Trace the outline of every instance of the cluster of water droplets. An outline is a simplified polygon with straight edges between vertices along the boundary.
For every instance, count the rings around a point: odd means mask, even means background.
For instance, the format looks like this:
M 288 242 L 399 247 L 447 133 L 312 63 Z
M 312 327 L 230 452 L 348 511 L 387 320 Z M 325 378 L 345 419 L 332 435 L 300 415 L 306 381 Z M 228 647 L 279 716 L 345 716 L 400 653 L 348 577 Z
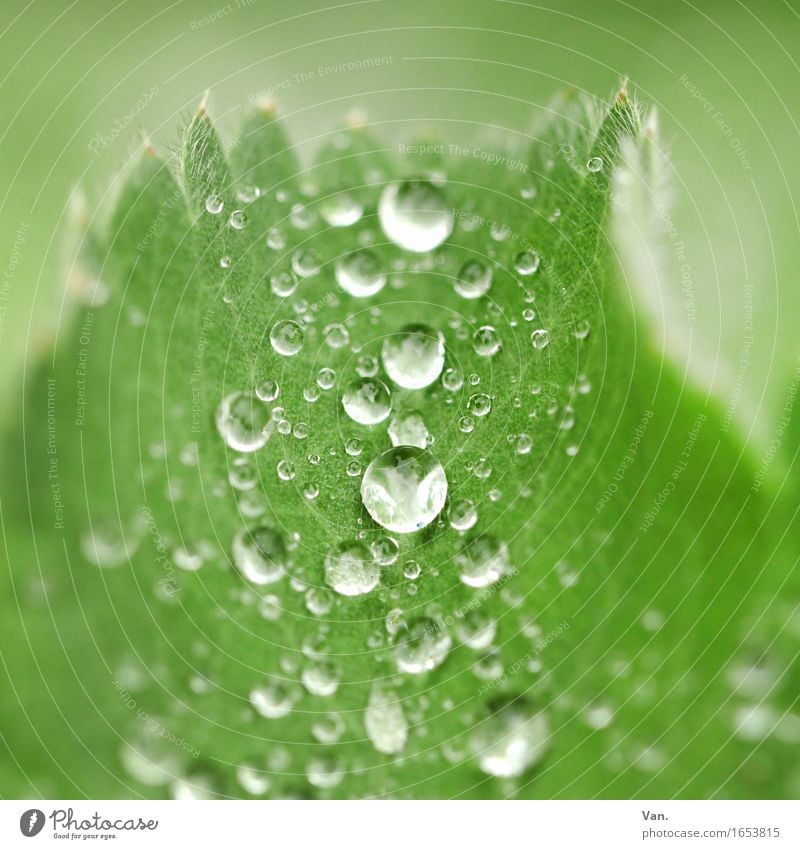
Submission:
M 402 682 L 436 671 L 457 648 L 473 655 L 472 668 L 478 682 L 496 682 L 506 671 L 498 644 L 498 622 L 477 603 L 449 612 L 437 605 L 412 603 L 422 579 L 449 571 L 457 583 L 471 591 L 497 593 L 508 612 L 521 603 L 504 583 L 517 571 L 508 542 L 481 524 L 483 505 L 503 499 L 495 465 L 520 463 L 534 451 L 537 426 L 547 416 L 568 432 L 575 422 L 575 398 L 591 391 L 586 377 L 578 376 L 567 397 L 546 382 L 524 385 L 521 378 L 499 388 L 492 383 L 492 370 L 503 357 L 547 357 L 552 335 L 534 295 L 543 260 L 537 250 L 514 243 L 508 228 L 492 224 L 490 249 L 483 255 L 460 255 L 450 270 L 445 242 L 458 230 L 474 229 L 468 217 L 457 216 L 440 175 L 393 182 L 378 188 L 377 217 L 383 237 L 405 257 L 392 263 L 374 235 L 362 227 L 366 205 L 362 192 L 339 192 L 314 203 L 277 198 L 291 208 L 284 221 L 266 231 L 265 249 L 288 258 L 266 275 L 266 288 L 279 305 L 264 332 L 264 343 L 275 356 L 272 371 L 221 394 L 213 421 L 228 453 L 227 484 L 236 498 L 243 523 L 230 540 L 229 558 L 244 587 L 236 596 L 256 610 L 267 630 L 294 609 L 286 594 L 297 594 L 310 624 L 300 662 L 286 657 L 280 668 L 255 679 L 246 697 L 255 720 L 275 722 L 291 716 L 304 699 L 329 700 L 346 684 L 346 665 L 328 655 L 329 625 L 346 607 L 376 596 L 395 604 L 362 648 L 387 665 L 386 674 L 372 685 L 358 721 L 376 753 L 394 758 L 404 753 L 429 705 L 402 697 Z M 547 751 L 551 731 L 547 713 L 531 702 L 519 700 L 480 716 L 468 715 L 470 733 L 461 746 L 444 747 L 444 757 L 454 763 L 468 756 L 486 775 L 509 779 L 533 769 Z M 326 548 L 310 564 L 299 534 L 280 523 L 264 499 L 264 473 L 299 492 L 310 509 L 321 502 L 329 476 L 324 470 L 335 456 L 365 511 L 357 529 L 332 528 Z M 403 285 L 403 272 L 426 273 L 445 268 L 465 313 L 437 322 L 402 321 L 372 349 L 365 346 L 365 325 L 377 324 L 383 313 L 368 300 Z M 428 414 L 433 403 L 455 412 L 450 426 L 464 444 L 501 410 L 526 408 L 529 425 L 508 435 L 504 458 L 439 455 L 451 436 L 432 427 L 442 417 Z M 304 766 L 307 784 L 323 793 L 336 788 L 351 767 L 335 752 L 351 720 L 333 711 L 315 711 L 310 733 L 321 748 Z M 176 798 L 211 792 L 203 775 L 189 779 L 179 765 L 146 742 L 127 758 L 129 771 L 152 784 L 172 782 Z M 244 793 L 260 797 L 270 792 L 274 774 L 290 769 L 291 754 L 277 749 L 271 759 L 237 765 L 236 779 Z M 293 230 L 308 231 L 318 222 L 337 231 L 359 230 L 348 249 L 332 259 L 321 255 L 309 240 L 292 251 Z M 296 408 L 299 397 L 309 407 L 331 398 L 343 423 L 339 442 L 331 432 L 320 442 L 308 420 L 291 420 L 287 409 Z M 84 544 L 85 556 L 99 565 L 114 565 L 129 557 L 137 536 L 124 540 L 97 527 Z M 208 216 L 221 216 L 234 234 L 250 227 L 249 204 L 267 200 L 257 189 L 240 191 L 235 209 L 228 210 L 220 195 L 210 194 L 205 205 Z M 501 312 L 491 297 L 510 274 L 520 288 L 519 308 L 512 317 Z M 428 563 L 423 534 L 450 534 L 452 550 L 447 564 Z M 175 554 L 184 571 L 198 571 L 213 555 L 201 545 Z M 321 303 L 307 298 L 308 284 L 327 277 L 331 288 Z M 477 357 L 475 371 L 464 371 L 452 351 L 462 344 Z M 363 317 L 324 322 L 325 311 L 344 304 Z M 579 342 L 589 336 L 589 323 L 581 318 L 572 331 Z M 227 253 L 218 259 L 223 276 L 236 267 Z M 595 706 L 592 722 L 603 724 L 602 706 Z M 525 352 L 519 351 L 517 328 L 524 328 Z M 295 447 L 307 440 L 315 445 L 302 455 Z M 308 381 L 296 379 L 300 369 L 312 368 Z M 384 447 L 375 451 L 375 432 L 384 435 Z M 471 481 L 470 498 L 461 491 L 465 478 Z M 207 685 L 198 677 L 195 690 L 203 693 Z M 530 673 L 539 675 L 542 666 L 532 663 Z

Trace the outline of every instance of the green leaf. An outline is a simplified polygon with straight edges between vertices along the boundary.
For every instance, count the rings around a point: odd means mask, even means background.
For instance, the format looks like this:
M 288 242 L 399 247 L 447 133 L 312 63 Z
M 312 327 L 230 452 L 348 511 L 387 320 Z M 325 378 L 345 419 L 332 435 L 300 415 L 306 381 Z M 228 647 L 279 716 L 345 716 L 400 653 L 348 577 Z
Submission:
M 273 113 L 262 108 L 248 116 L 227 154 L 203 106 L 184 132 L 178 184 L 167 166 L 146 149 L 128 173 L 105 231 L 91 236 L 108 303 L 82 308 L 51 362 L 37 367 L 21 432 L 9 435 L 3 473 L 26 497 L 2 496 L 3 518 L 13 582 L 3 622 L 4 662 L 15 696 L 0 708 L 4 727 L 15 729 L 3 785 L 49 796 L 125 796 L 666 797 L 790 795 L 792 711 L 798 673 L 792 641 L 778 638 L 797 591 L 796 546 L 781 533 L 792 507 L 751 485 L 756 471 L 714 401 L 687 388 L 664 357 L 640 294 L 629 294 L 643 276 L 642 249 L 657 250 L 658 216 L 632 240 L 628 231 L 650 211 L 654 127 L 624 91 L 607 107 L 567 93 L 525 151 L 503 139 L 415 142 L 393 151 L 356 120 L 330 137 L 313 165 L 301 171 Z M 397 439 L 426 440 L 425 461 L 442 465 L 448 504 L 434 520 L 406 496 L 401 506 L 425 527 L 408 534 L 377 525 L 361 496 L 366 467 Z M 444 338 L 444 376 L 409 389 L 384 352 L 411 325 L 425 325 L 424 338 Z M 280 388 L 276 399 L 240 401 L 239 413 L 266 427 L 270 438 L 250 454 L 219 432 L 219 406 L 234 393 L 269 395 L 267 380 Z M 391 391 L 392 415 L 370 427 L 352 420 L 342 401 L 355 381 L 376 377 Z M 349 578 L 368 592 L 349 596 L 327 563 L 344 549 L 371 553 Z M 407 202 L 403 231 L 386 218 L 393 191 Z M 402 364 L 412 378 L 424 372 L 424 348 Z M 242 569 L 241 543 L 267 558 Z

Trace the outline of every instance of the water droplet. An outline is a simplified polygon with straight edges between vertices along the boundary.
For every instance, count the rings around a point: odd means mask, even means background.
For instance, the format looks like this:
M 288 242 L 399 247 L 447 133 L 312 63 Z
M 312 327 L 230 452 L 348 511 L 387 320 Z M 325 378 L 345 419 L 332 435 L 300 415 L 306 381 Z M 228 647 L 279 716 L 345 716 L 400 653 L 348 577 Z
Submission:
M 290 271 L 283 271 L 271 277 L 270 282 L 271 291 L 276 295 L 280 297 L 289 297 L 296 291 L 299 281 Z
M 327 391 L 335 385 L 336 375 L 333 369 L 326 367 L 324 367 L 319 370 L 316 381 L 318 386 L 322 389 Z
M 583 714 L 584 720 L 589 727 L 595 730 L 601 730 L 606 728 L 611 725 L 614 717 L 614 709 L 609 703 L 602 701 L 598 701 L 587 706 Z
M 234 210 L 229 217 L 229 223 L 232 228 L 239 230 L 243 230 L 247 223 L 247 219 L 243 210 Z
M 549 343 L 549 332 L 545 329 L 536 329 L 531 334 L 531 340 L 532 344 L 535 349 L 544 349 Z
M 357 359 L 356 366 L 357 373 L 362 377 L 371 377 L 376 375 L 379 368 L 379 364 L 376 357 L 369 355 L 362 355 Z
M 415 580 L 421 575 L 421 565 L 415 560 L 409 560 L 404 564 L 403 571 L 404 577 L 409 580 Z
M 345 325 L 340 323 L 335 323 L 326 326 L 323 331 L 326 343 L 331 349 L 339 349 L 350 343 L 350 335 Z
M 295 692 L 280 682 L 267 683 L 254 687 L 249 694 L 250 703 L 260 716 L 271 719 L 279 719 L 289 714 L 292 710 L 297 697 Z
M 279 532 L 268 526 L 262 525 L 252 529 L 241 528 L 234 537 L 232 545 L 232 555 L 235 566 L 248 581 L 258 585 L 271 584 L 281 579 L 286 572 L 288 561 L 288 555 L 285 540 Z
M 379 220 L 385 235 L 400 247 L 413 252 L 426 252 L 438 247 L 452 232 L 454 221 L 453 211 L 441 189 L 424 179 L 413 179 L 388 185 L 384 190 L 379 201 Z
M 474 431 L 475 423 L 474 419 L 470 416 L 462 416 L 459 421 L 459 430 L 463 433 L 470 433 Z
M 377 257 L 373 252 L 366 250 L 361 250 L 349 254 L 338 260 L 335 266 L 335 275 L 337 282 L 343 290 L 354 297 L 363 298 L 376 294 L 384 287 L 387 277 Z
M 481 770 L 488 775 L 503 778 L 519 777 L 540 762 L 546 751 L 550 740 L 550 727 L 546 714 L 542 712 L 532 713 L 526 705 L 513 703 L 503 707 L 484 721 L 470 739 L 470 744 Z
M 401 703 L 396 695 L 377 684 L 373 684 L 364 718 L 365 730 L 370 741 L 377 751 L 384 754 L 394 755 L 402 752 L 405 747 L 408 735 L 408 723 Z
M 447 492 L 447 481 L 443 467 L 429 452 L 412 446 L 401 446 L 389 450 L 375 458 L 367 468 L 361 486 L 362 500 L 371 517 L 381 526 L 397 533 L 411 533 L 429 525 L 440 513 L 444 505 Z
M 478 519 L 477 509 L 473 501 L 469 499 L 461 499 L 449 505 L 448 510 L 448 519 L 451 527 L 456 530 L 461 531 L 465 531 L 473 527 L 476 523 Z
M 388 566 L 393 564 L 397 559 L 399 552 L 399 545 L 397 541 L 391 537 L 383 535 L 374 540 L 370 545 L 370 549 L 375 560 L 380 566 Z
M 526 433 L 522 433 L 517 436 L 515 446 L 516 454 L 523 455 L 529 454 L 532 449 L 532 439 L 530 435 Z
M 345 450 L 348 455 L 355 457 L 359 456 L 362 452 L 363 448 L 363 442 L 359 439 L 354 437 L 347 440 L 345 444 Z
M 242 789 L 251 796 L 260 796 L 266 793 L 269 789 L 271 785 L 270 777 L 264 771 L 249 763 L 244 763 L 237 766 L 236 771 L 236 775 L 237 781 Z
M 461 581 L 470 587 L 481 588 L 497 582 L 509 569 L 507 546 L 492 536 L 482 535 L 464 543 L 454 559 L 461 570 L 460 577 Z
M 273 348 L 280 355 L 289 357 L 295 355 L 302 349 L 304 340 L 304 332 L 301 326 L 297 322 L 290 320 L 283 320 L 276 323 L 272 328 L 270 332 L 270 341 Z
M 514 260 L 514 267 L 518 274 L 525 276 L 529 276 L 533 274 L 538 270 L 540 263 L 540 258 L 537 252 L 526 250 L 518 254 Z
M 469 398 L 467 404 L 467 408 L 470 413 L 477 417 L 482 417 L 488 415 L 492 408 L 492 400 L 490 396 L 484 393 L 476 393 Z
M 372 378 L 360 378 L 350 383 L 344 393 L 342 403 L 345 411 L 352 420 L 360 424 L 373 425 L 385 420 L 390 414 L 392 406 L 391 394 L 388 388 L 382 381 Z
M 361 217 L 363 213 L 363 206 L 355 197 L 347 193 L 343 192 L 325 199 L 320 205 L 320 213 L 323 219 L 331 227 L 347 227 L 356 223 Z
M 590 332 L 591 328 L 590 322 L 586 319 L 580 319 L 575 326 L 574 335 L 576 339 L 581 340 L 587 338 Z
M 217 409 L 215 418 L 217 429 L 227 446 L 234 450 L 246 453 L 259 450 L 269 439 L 274 429 L 269 410 L 255 394 L 236 391 L 224 397 Z
M 261 598 L 258 608 L 260 616 L 264 619 L 270 621 L 275 621 L 279 619 L 282 613 L 282 609 L 280 599 L 274 595 L 267 595 Z
M 472 339 L 474 351 L 480 356 L 489 357 L 495 355 L 503 345 L 499 335 L 494 327 L 485 324 L 474 331 Z
M 496 621 L 486 614 L 476 610 L 468 610 L 458 622 L 456 626 L 456 634 L 459 640 L 470 648 L 478 650 L 486 648 L 491 645 L 496 633 L 497 627 Z
M 324 744 L 332 744 L 338 742 L 342 735 L 345 729 L 345 724 L 340 714 L 335 712 L 328 712 L 316 718 L 312 724 L 312 734 L 317 741 Z
M 276 467 L 277 474 L 280 480 L 285 481 L 290 481 L 294 479 L 296 475 L 296 470 L 294 466 L 290 461 L 284 459 L 279 461 Z
M 266 233 L 266 242 L 268 247 L 273 250 L 281 250 L 285 248 L 288 243 L 288 239 L 286 233 L 278 227 L 273 227 Z
M 492 282 L 492 269 L 487 265 L 477 260 L 470 260 L 462 267 L 454 284 L 456 292 L 465 299 L 476 299 L 486 294 L 490 289 Z
M 461 371 L 455 368 L 448 368 L 443 372 L 441 381 L 444 388 L 450 392 L 456 392 L 462 388 L 464 381 L 463 375 Z
M 388 432 L 393 446 L 409 445 L 424 449 L 430 445 L 432 441 L 431 436 L 420 413 L 413 410 L 409 410 L 395 414 L 388 428 Z
M 205 204 L 205 208 L 207 212 L 213 215 L 219 214 L 222 212 L 224 205 L 223 199 L 217 194 L 211 194 L 206 199 Z
M 117 519 L 100 519 L 93 517 L 89 528 L 81 535 L 80 544 L 82 554 L 90 563 L 101 568 L 111 568 L 119 566 L 129 561 L 138 548 L 141 535 L 141 530 L 137 523 L 125 528 L 126 523 Z
M 122 744 L 119 754 L 121 763 L 127 773 L 136 780 L 148 786 L 155 787 L 166 785 L 182 772 L 183 766 L 180 752 L 169 740 L 165 724 L 155 717 L 151 717 L 152 722 L 139 723 L 133 735 Z
M 441 622 L 429 617 L 419 617 L 398 630 L 394 636 L 394 651 L 396 664 L 399 670 L 413 674 L 420 674 L 432 670 L 444 661 L 452 644 L 451 637 Z
M 444 336 L 440 332 L 425 325 L 412 324 L 405 327 L 385 339 L 381 352 L 383 364 L 387 374 L 394 383 L 406 389 L 418 389 L 428 386 L 438 378 L 444 366 L 445 354 Z
M 341 761 L 336 757 L 329 755 L 312 757 L 309 763 L 306 772 L 307 779 L 312 786 L 322 789 L 332 789 L 340 784 L 344 776 L 344 771 Z
M 335 693 L 339 685 L 339 669 L 333 661 L 321 659 L 308 663 L 304 668 L 301 674 L 301 680 L 303 685 L 310 694 L 322 697 L 329 697 Z
M 255 392 L 257 396 L 262 402 L 269 403 L 277 399 L 280 391 L 278 383 L 276 381 L 269 379 L 263 379 L 255 388 Z
M 589 172 L 595 173 L 599 172 L 603 169 L 604 163 L 603 158 L 595 156 L 589 159 L 586 166 Z
M 295 250 L 291 257 L 291 266 L 296 275 L 302 278 L 312 277 L 318 273 L 320 268 L 320 262 L 316 252 L 308 248 Z
M 346 596 L 356 596 L 368 593 L 377 586 L 380 578 L 380 570 L 365 545 L 361 542 L 351 541 L 340 544 L 327 555 L 325 562 L 325 579 L 327 584 L 337 592 Z

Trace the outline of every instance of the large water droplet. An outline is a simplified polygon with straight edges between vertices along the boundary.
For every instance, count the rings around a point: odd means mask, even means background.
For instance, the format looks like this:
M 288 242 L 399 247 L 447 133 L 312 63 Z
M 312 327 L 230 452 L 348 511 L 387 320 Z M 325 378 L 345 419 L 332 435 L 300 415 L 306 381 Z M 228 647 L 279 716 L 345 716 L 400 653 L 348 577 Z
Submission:
M 363 477 L 361 489 L 362 500 L 371 517 L 385 529 L 399 533 L 411 533 L 429 525 L 440 513 L 445 503 L 447 492 L 447 481 L 443 467 L 429 452 L 413 446 L 399 446 L 381 454 L 370 463 Z
M 376 750 L 384 754 L 398 754 L 403 751 L 408 735 L 408 723 L 402 705 L 396 695 L 376 684 L 372 686 L 364 719 L 365 729 L 370 740 Z
M 234 537 L 232 545 L 232 555 L 235 566 L 246 579 L 257 585 L 264 585 L 276 582 L 285 574 L 288 562 L 288 555 L 285 541 L 281 534 L 273 528 L 263 525 L 252 529 L 241 528 Z
M 254 393 L 236 392 L 224 396 L 216 411 L 216 426 L 226 445 L 239 452 L 253 452 L 264 446 L 269 439 L 274 427 L 269 410 Z
M 346 596 L 354 596 L 366 594 L 376 587 L 380 578 L 380 571 L 366 546 L 358 541 L 351 541 L 340 544 L 327 555 L 325 562 L 325 579 L 327 584 L 337 592 Z
M 414 324 L 406 326 L 396 333 L 386 338 L 382 347 L 382 360 L 386 371 L 392 381 L 403 388 L 416 389 L 428 386 L 438 378 L 442 371 L 445 359 L 444 334 L 425 325 Z
M 426 252 L 438 247 L 452 232 L 454 220 L 453 211 L 441 190 L 425 179 L 412 179 L 390 184 L 382 193 L 379 204 L 379 217 L 382 229 L 387 237 L 404 249 L 414 252 Z

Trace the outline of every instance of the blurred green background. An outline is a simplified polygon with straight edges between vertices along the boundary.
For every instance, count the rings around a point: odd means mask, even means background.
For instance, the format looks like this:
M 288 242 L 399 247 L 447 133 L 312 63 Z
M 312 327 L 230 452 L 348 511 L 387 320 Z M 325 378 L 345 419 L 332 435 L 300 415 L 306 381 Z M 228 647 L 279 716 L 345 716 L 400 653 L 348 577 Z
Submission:
M 657 105 L 674 172 L 669 222 L 675 267 L 662 294 L 665 313 L 688 330 L 686 345 L 670 353 L 723 398 L 729 415 L 750 431 L 755 445 L 767 443 L 785 402 L 785 388 L 797 354 L 795 319 L 800 298 L 795 279 L 800 253 L 798 214 L 792 193 L 799 176 L 797 104 L 800 20 L 794 3 L 569 1 L 538 3 L 509 0 L 375 0 L 327 5 L 299 0 L 245 0 L 167 3 L 34 0 L 7 13 L 0 35 L 0 98 L 2 102 L 0 241 L 3 266 L 0 294 L 3 415 L 13 415 L 19 392 L 18 369 L 21 358 L 55 330 L 62 308 L 65 260 L 60 232 L 71 192 L 77 184 L 100 201 L 144 130 L 160 148 L 175 144 L 180 124 L 209 88 L 212 111 L 224 128 L 233 126 L 248 103 L 272 94 L 303 156 L 353 107 L 365 108 L 369 122 L 391 139 L 423 121 L 449 139 L 489 127 L 523 134 L 550 97 L 567 85 L 604 97 L 626 76 L 642 100 Z

